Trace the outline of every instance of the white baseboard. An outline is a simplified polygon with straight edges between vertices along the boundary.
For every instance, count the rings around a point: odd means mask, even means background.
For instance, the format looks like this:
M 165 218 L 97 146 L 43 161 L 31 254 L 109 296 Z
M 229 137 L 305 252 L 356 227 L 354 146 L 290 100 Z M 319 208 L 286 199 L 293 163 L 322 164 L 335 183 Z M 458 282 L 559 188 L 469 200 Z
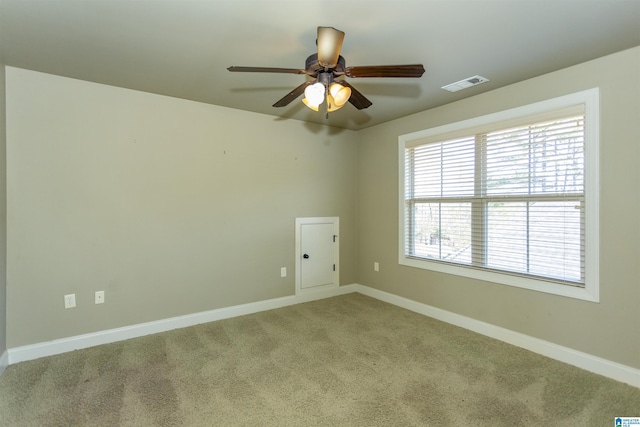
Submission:
M 289 296 L 196 313 L 97 332 L 64 338 L 51 341 L 8 349 L 8 364 L 12 364 L 90 347 L 129 339 L 220 320 L 259 312 L 355 292 L 355 285 L 348 285 L 330 289 L 305 292 L 304 294 Z
M 331 289 L 322 290 L 197 313 L 67 338 L 9 349 L 0 356 L 0 376 L 8 365 L 38 358 L 90 347 L 220 320 L 351 293 L 357 292 L 377 299 L 475 332 L 534 352 L 612 379 L 640 388 L 640 370 L 510 330 L 444 310 L 359 284 L 353 284 Z
M 572 349 L 497 326 L 434 307 L 392 294 L 362 285 L 356 285 L 355 290 L 360 293 L 392 304 L 472 331 L 525 349 L 612 379 L 640 388 L 640 370 Z
M 2 376 L 2 375 L 8 366 L 9 364 L 9 355 L 7 350 L 5 350 L 0 356 L 0 376 Z

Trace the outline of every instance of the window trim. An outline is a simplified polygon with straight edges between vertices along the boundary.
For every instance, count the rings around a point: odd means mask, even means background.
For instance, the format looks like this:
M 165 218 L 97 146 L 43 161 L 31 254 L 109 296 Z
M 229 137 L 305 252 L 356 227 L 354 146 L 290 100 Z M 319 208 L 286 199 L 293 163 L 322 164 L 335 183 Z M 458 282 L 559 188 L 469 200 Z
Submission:
M 407 134 L 398 136 L 399 193 L 398 242 L 399 265 L 424 269 L 542 292 L 594 302 L 599 302 L 599 136 L 599 87 L 582 91 L 515 108 Z M 405 148 L 422 144 L 446 135 L 470 135 L 481 129 L 494 126 L 498 123 L 515 123 L 530 119 L 563 109 L 569 108 L 584 104 L 585 124 L 585 181 L 584 186 L 585 202 L 585 284 L 583 288 L 513 275 L 506 272 L 498 272 L 479 270 L 471 267 L 448 264 L 433 260 L 410 258 L 405 255 Z

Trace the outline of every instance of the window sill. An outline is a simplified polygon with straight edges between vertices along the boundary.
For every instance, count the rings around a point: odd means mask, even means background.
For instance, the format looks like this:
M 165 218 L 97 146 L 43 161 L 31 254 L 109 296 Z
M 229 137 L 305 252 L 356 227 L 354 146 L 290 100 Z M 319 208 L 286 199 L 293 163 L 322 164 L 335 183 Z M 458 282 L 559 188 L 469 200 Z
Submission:
M 530 290 L 540 292 L 593 302 L 599 302 L 599 294 L 596 286 L 591 285 L 588 283 L 584 288 L 528 278 L 502 273 L 479 270 L 462 266 L 448 264 L 421 259 L 409 258 L 401 255 L 399 259 L 399 265 L 429 270 L 459 276 Z

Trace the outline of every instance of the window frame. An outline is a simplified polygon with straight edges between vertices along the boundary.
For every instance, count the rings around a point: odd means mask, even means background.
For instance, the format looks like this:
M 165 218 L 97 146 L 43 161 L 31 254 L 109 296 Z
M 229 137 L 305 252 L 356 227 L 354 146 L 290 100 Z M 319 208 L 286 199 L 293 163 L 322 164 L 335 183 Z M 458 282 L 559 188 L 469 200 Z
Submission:
M 514 108 L 407 134 L 398 136 L 399 194 L 399 216 L 398 253 L 400 265 L 445 273 L 557 295 L 599 303 L 599 132 L 599 88 L 594 88 Z M 405 149 L 446 138 L 469 136 L 482 132 L 486 128 L 493 128 L 498 124 L 510 125 L 514 123 L 531 123 L 550 114 L 555 115 L 560 110 L 570 110 L 583 105 L 585 115 L 584 124 L 584 139 L 585 161 L 584 169 L 585 227 L 585 287 L 579 287 L 501 272 L 482 270 L 469 266 L 450 264 L 440 261 L 409 257 L 405 253 Z

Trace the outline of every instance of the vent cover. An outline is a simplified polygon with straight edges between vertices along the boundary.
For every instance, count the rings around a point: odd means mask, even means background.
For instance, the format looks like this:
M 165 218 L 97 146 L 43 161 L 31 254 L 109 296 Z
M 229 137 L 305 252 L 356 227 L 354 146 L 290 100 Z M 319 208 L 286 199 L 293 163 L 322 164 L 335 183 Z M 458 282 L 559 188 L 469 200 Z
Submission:
M 470 77 L 448 85 L 442 87 L 442 89 L 452 92 L 456 92 L 463 89 L 483 83 L 488 82 L 490 79 L 477 75 Z

